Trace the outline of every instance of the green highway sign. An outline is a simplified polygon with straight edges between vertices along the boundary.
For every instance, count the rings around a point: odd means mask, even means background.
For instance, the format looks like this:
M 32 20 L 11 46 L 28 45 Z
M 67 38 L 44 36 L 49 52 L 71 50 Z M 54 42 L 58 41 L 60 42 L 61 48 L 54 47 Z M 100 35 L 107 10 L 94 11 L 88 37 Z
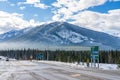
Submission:
M 97 46 L 92 46 L 91 49 L 91 58 L 94 59 L 99 59 L 99 47 Z
M 98 51 L 99 49 L 99 47 L 97 46 L 93 46 L 90 48 L 94 51 Z
M 91 49 L 91 67 L 93 62 L 94 63 L 94 67 L 96 67 L 96 65 L 95 65 L 97 61 L 98 65 L 98 69 L 99 67 L 99 46 L 92 46 Z
M 96 55 L 97 54 L 98 56 L 99 52 L 99 47 L 97 46 L 92 46 L 91 49 L 91 54 Z
M 99 55 L 91 55 L 91 58 L 94 59 L 99 59 Z

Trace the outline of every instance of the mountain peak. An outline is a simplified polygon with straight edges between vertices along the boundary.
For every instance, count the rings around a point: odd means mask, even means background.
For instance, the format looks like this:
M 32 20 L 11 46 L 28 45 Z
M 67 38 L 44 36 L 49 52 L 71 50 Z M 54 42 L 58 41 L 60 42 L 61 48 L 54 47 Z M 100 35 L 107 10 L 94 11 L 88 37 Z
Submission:
M 43 44 L 46 45 L 55 45 L 60 46 L 60 45 L 64 46 L 68 45 L 67 46 L 73 45 L 74 46 L 78 45 L 81 46 L 100 46 L 100 47 L 105 49 L 105 48 L 109 49 L 112 48 L 116 49 L 120 48 L 120 43 L 120 39 L 113 36 L 109 35 L 105 33 L 94 31 L 88 29 L 82 28 L 82 27 L 67 23 L 68 22 L 60 22 L 56 21 L 58 22 L 53 22 L 48 24 L 44 24 L 37 27 L 25 29 L 19 30 L 14 33 L 9 32 L 9 33 L 0 35 L 0 41 L 3 42 L 30 42 L 30 44 L 33 43 L 37 43 L 39 45 Z M 8 36 L 11 35 L 10 37 Z M 113 43 L 115 44 L 110 44 Z

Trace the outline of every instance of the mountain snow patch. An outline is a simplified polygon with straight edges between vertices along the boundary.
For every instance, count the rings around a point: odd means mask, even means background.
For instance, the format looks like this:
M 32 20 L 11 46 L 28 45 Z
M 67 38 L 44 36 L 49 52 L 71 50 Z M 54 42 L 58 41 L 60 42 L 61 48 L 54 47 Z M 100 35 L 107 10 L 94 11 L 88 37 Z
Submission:
M 65 39 L 69 40 L 74 43 L 80 43 L 84 41 L 84 40 L 88 40 L 88 38 L 82 35 L 72 31 L 70 31 L 66 29 L 65 29 L 63 30 L 62 30 L 56 33 L 59 35 L 59 36 Z

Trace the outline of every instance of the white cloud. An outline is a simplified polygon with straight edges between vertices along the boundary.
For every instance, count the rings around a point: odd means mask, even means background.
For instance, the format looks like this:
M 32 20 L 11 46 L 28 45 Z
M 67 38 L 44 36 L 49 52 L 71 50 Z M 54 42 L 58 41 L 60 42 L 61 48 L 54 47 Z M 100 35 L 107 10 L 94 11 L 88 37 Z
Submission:
M 108 13 L 104 14 L 106 13 L 102 13 L 90 11 L 86 10 L 91 7 L 102 5 L 106 2 L 110 0 L 57 0 L 58 1 L 52 4 L 55 8 L 56 9 L 52 11 L 54 14 L 53 18 L 52 16 L 53 21 L 67 21 L 71 20 L 71 23 L 73 23 L 81 26 L 84 27 L 94 30 L 101 31 L 105 32 L 112 31 L 120 32 L 120 9 L 112 10 L 108 11 Z M 117 0 L 112 0 L 111 1 L 119 1 Z
M 21 4 L 30 4 L 34 6 L 35 7 L 43 9 L 46 9 L 50 6 L 45 5 L 45 4 L 40 2 L 40 0 L 27 0 L 24 2 L 18 2 L 19 7 Z
M 36 22 L 33 20 L 27 21 L 23 19 L 23 14 L 14 13 L 10 13 L 2 11 L 0 11 L 0 33 L 1 33 L 12 30 L 13 29 L 20 29 L 28 27 L 32 26 L 31 27 L 41 24 L 39 23 L 41 22 Z
M 25 15 L 24 14 L 12 13 L 12 16 L 15 16 L 21 18 Z
M 21 6 L 20 9 L 20 10 L 24 10 L 26 7 L 25 6 Z
M 15 6 L 15 4 L 10 4 L 10 6 Z
M 71 16 L 71 19 L 76 20 L 71 23 L 77 24 L 84 27 L 98 31 L 106 32 L 107 30 L 107 32 L 110 31 L 115 31 L 120 32 L 120 9 L 116 10 L 112 10 L 105 14 L 100 13 L 91 11 L 84 11 L 76 15 Z
M 34 19 L 30 19 L 29 23 L 31 24 L 29 25 L 36 26 L 36 23 Z
M 49 6 L 44 5 L 46 4 L 37 3 L 36 3 L 35 2 L 34 7 L 36 7 L 44 9 L 48 8 Z
M 26 3 L 30 4 L 39 3 L 41 2 L 38 0 L 26 0 Z
M 53 18 L 53 20 L 57 20 L 57 19 L 56 17 L 56 19 L 54 18 L 58 15 L 63 16 L 59 18 L 62 18 L 63 21 L 63 19 L 68 19 L 69 17 L 69 16 L 73 15 L 73 14 L 86 9 L 90 7 L 92 7 L 104 4 L 107 0 L 56 0 L 58 1 L 52 4 L 52 5 L 58 9 L 53 11 L 53 12 L 55 15 Z M 61 20 L 62 19 L 58 19 L 59 20 Z
M 70 11 L 75 12 L 81 10 L 87 9 L 87 8 L 96 6 L 104 4 L 107 0 L 56 0 L 58 1 L 52 4 L 52 5 L 56 7 L 61 8 L 65 7 Z
M 61 21 L 61 15 L 60 14 L 56 14 L 52 17 L 53 21 Z
M 115 2 L 120 1 L 120 0 L 108 0 L 111 2 Z

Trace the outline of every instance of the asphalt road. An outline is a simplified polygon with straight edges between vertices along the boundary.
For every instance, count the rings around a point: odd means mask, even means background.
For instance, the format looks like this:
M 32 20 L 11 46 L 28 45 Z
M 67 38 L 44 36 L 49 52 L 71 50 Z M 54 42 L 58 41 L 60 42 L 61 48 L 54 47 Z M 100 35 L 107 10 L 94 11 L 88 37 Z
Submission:
M 11 61 L 7 62 L 3 61 L 4 62 L 0 62 L 0 80 L 120 80 L 120 71 L 118 70 L 113 70 L 107 71 L 109 70 L 104 70 L 88 68 L 79 68 L 73 67 L 66 65 L 62 64 L 58 64 L 51 62 L 50 63 L 45 61 L 31 61 L 33 62 L 27 61 Z

